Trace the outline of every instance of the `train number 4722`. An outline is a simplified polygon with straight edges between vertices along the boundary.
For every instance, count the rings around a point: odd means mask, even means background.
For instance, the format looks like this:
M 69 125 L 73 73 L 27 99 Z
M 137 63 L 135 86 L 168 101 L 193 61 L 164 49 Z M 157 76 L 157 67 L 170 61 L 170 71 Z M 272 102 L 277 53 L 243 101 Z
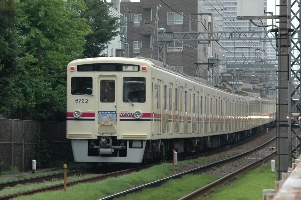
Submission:
M 88 103 L 88 99 L 75 99 L 75 103 Z

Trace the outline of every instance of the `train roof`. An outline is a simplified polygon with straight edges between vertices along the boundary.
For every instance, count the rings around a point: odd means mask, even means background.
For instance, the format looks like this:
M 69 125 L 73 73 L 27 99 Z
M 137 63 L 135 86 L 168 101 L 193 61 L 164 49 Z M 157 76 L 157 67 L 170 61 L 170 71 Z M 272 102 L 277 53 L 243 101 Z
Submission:
M 136 58 L 117 57 L 94 57 L 92 58 L 87 58 L 77 59 L 72 61 L 67 65 L 78 64 L 86 64 L 88 62 L 92 63 L 96 63 L 100 61 L 101 59 L 101 62 L 109 62 L 116 61 L 117 58 L 119 60 L 118 63 L 126 63 L 139 62 L 144 63 L 142 62 L 147 62 L 151 64 L 155 64 L 150 61 L 146 59 Z
M 172 69 L 169 65 L 165 65 L 161 62 L 157 60 L 151 58 L 139 57 L 132 58 L 122 57 L 95 57 L 93 58 L 87 58 L 77 59 L 72 61 L 67 65 L 78 64 L 85 64 L 88 62 L 92 63 L 96 63 L 100 61 L 101 59 L 101 62 L 109 62 L 116 61 L 116 59 L 119 59 L 118 63 L 122 63 L 129 64 L 133 62 L 137 62 L 142 64 L 146 62 L 155 67 L 165 71 L 169 71 L 169 72 L 186 79 L 190 81 L 191 81 L 203 84 L 205 86 L 215 88 L 215 89 L 229 93 L 235 94 L 234 92 L 223 89 L 213 85 L 212 83 L 206 80 L 199 77 L 196 77 L 190 76 L 186 74 Z M 257 98 L 260 98 L 260 95 L 255 93 L 250 93 L 244 92 L 244 94 L 237 94 L 235 95 L 241 96 L 245 96 Z M 271 98 L 266 98 L 269 99 Z

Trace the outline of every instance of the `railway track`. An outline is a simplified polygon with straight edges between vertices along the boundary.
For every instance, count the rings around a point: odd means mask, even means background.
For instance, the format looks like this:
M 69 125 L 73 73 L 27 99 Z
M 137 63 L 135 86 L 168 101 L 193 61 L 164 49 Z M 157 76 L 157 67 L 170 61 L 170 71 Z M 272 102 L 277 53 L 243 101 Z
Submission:
M 262 163 L 270 161 L 276 154 L 276 151 L 273 152 L 260 160 L 259 160 L 244 167 L 236 171 L 221 178 L 216 181 L 205 186 L 199 189 L 194 191 L 187 195 L 179 199 L 180 200 L 192 200 L 205 195 L 210 192 L 215 188 L 220 186 L 228 182 L 245 173 L 249 171 L 262 165 Z
M 163 184 L 168 181 L 175 178 L 179 179 L 184 175 L 191 173 L 198 173 L 205 172 L 211 169 L 211 168 L 215 168 L 228 163 L 232 163 L 233 161 L 241 159 L 245 160 L 245 157 L 247 157 L 251 154 L 257 151 L 260 151 L 261 148 L 270 148 L 268 145 L 276 139 L 275 136 L 274 138 L 258 147 L 250 150 L 246 152 L 240 154 L 229 158 L 212 163 L 199 167 L 187 170 L 177 174 L 164 178 L 147 183 L 141 185 L 130 189 L 125 191 L 120 192 L 106 197 L 100 198 L 100 200 L 108 200 L 127 195 L 131 193 L 138 192 L 142 189 L 154 187 Z M 253 169 L 276 155 L 276 151 L 274 151 L 269 153 L 263 158 L 246 166 L 241 169 L 234 172 L 222 178 L 217 181 L 206 186 L 188 195 L 183 197 L 182 199 L 192 199 L 197 196 L 201 196 L 216 187 L 228 181 L 233 179 L 233 178 L 250 170 Z
M 74 181 L 68 181 L 67 186 L 75 185 L 76 184 L 80 183 L 93 182 L 103 180 L 110 177 L 115 177 L 119 176 L 133 172 L 142 170 L 150 167 L 154 165 L 148 165 L 146 166 L 138 167 L 136 168 L 126 169 L 99 175 L 99 174 L 92 177 L 82 179 Z M 43 181 L 51 180 L 55 178 L 60 179 L 63 177 L 62 173 L 58 173 L 50 176 L 45 176 L 39 177 L 32 179 L 27 179 L 18 181 L 14 181 L 5 183 L 0 183 L 0 191 L 5 187 L 13 187 L 13 186 L 18 184 L 33 183 L 37 183 Z M 9 199 L 22 195 L 28 195 L 48 190 L 54 190 L 63 189 L 64 186 L 62 182 L 61 184 L 57 184 L 52 186 L 49 186 L 28 191 L 20 192 L 14 194 L 10 194 L 5 196 L 0 196 L 0 199 Z M 203 157 L 201 156 L 206 156 L 214 154 L 218 154 L 223 151 L 224 153 L 225 149 L 226 148 L 221 148 L 214 151 L 213 151 L 200 154 L 198 156 Z M 69 172 L 68 171 L 68 176 L 80 174 L 86 174 L 88 170 L 84 169 L 81 169 L 83 170 L 77 170 Z M 151 184 L 147 184 L 147 186 L 161 184 L 161 181 L 157 181 Z M 132 193 L 136 189 L 131 189 Z M 257 135 L 257 137 L 262 137 L 261 135 Z M 143 188 L 145 186 L 141 186 L 139 189 Z M 188 172 L 180 172 L 184 174 Z M 165 178 L 164 180 L 166 181 L 169 179 Z M 234 144 L 233 146 L 230 148 L 234 148 Z M 208 165 L 209 168 L 212 165 Z M 192 172 L 193 170 L 188 170 Z M 190 158 L 187 159 L 191 159 L 191 156 Z M 248 141 L 250 140 L 249 138 Z
M 38 183 L 44 181 L 49 181 L 55 179 L 61 179 L 62 177 L 62 173 L 59 172 L 54 174 L 48 175 L 42 175 L 37 177 L 31 178 L 26 178 L 19 180 L 14 181 L 2 182 L 0 184 L 0 190 L 4 189 L 6 187 L 13 187 L 20 184 Z M 86 174 L 87 172 L 87 170 L 85 169 L 81 169 L 79 170 L 73 170 L 68 172 L 68 175 L 72 176 L 75 175 L 82 174 Z
M 68 181 L 67 186 L 71 186 L 79 183 L 83 183 L 100 181 L 110 177 L 115 177 L 130 173 L 139 171 L 149 167 L 151 167 L 151 165 L 150 165 L 142 167 L 129 169 L 117 171 L 99 175 L 96 175 L 92 177 L 85 178 L 78 180 L 72 181 Z M 62 189 L 64 188 L 64 184 L 62 182 L 61 184 L 57 184 L 49 186 L 26 191 L 16 193 L 3 196 L 0 196 L 0 199 L 3 200 L 9 200 L 9 199 L 23 195 L 31 195 L 40 192 L 46 191 L 50 191 Z M 30 183 L 34 182 L 32 181 L 36 181 L 39 179 L 32 179 Z M 48 176 L 47 179 L 48 179 L 54 176 Z M 62 178 L 62 172 L 60 175 L 60 178 Z M 75 171 L 73 175 L 77 174 L 76 173 Z M 68 175 L 70 175 L 69 173 L 68 171 Z

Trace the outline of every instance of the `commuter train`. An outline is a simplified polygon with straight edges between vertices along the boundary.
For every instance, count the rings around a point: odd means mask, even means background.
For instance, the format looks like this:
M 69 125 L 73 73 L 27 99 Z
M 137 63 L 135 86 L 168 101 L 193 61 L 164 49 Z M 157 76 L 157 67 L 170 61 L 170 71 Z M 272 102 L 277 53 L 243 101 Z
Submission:
M 99 57 L 74 60 L 67 65 L 67 130 L 66 137 L 71 140 L 74 158 L 75 162 L 98 163 L 138 163 L 165 158 L 171 156 L 174 150 L 180 154 L 188 154 L 223 145 L 227 145 L 257 132 L 275 121 L 276 101 L 272 100 L 235 94 L 202 83 L 199 78 L 188 76 L 168 69 L 158 62 L 151 59 L 141 58 Z

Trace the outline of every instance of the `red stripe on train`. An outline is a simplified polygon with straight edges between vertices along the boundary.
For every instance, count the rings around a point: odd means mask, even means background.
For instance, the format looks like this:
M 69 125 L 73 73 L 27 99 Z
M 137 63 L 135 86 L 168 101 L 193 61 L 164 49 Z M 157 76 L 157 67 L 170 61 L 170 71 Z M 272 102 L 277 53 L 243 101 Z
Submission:
M 93 112 L 82 112 L 81 118 L 82 117 L 95 117 L 95 113 Z M 67 112 L 66 115 L 66 117 L 74 117 L 73 114 L 73 112 Z

